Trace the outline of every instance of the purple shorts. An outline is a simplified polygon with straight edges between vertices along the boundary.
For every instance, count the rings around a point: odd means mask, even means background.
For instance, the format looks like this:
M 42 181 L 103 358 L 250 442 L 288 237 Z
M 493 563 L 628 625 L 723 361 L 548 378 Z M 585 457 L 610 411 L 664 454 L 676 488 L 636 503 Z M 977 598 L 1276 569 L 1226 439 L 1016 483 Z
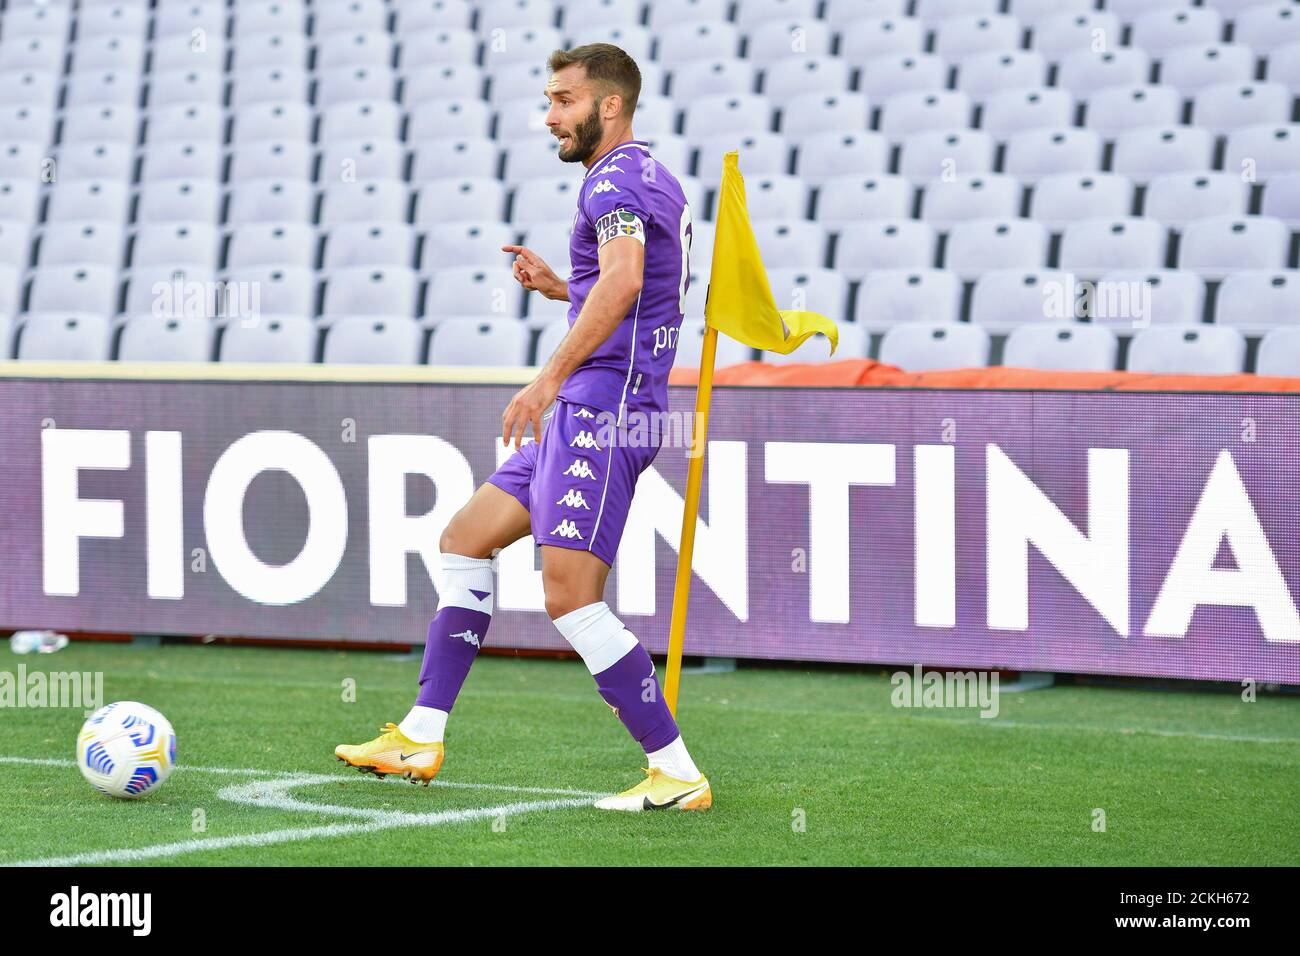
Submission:
M 642 471 L 651 464 L 659 449 L 657 444 L 641 447 L 603 440 L 617 432 L 613 427 L 600 427 L 613 417 L 594 408 L 557 399 L 540 443 L 526 443 L 488 478 L 489 482 L 515 497 L 529 511 L 533 536 L 537 544 L 589 551 L 611 566 L 625 525 L 637 481 Z

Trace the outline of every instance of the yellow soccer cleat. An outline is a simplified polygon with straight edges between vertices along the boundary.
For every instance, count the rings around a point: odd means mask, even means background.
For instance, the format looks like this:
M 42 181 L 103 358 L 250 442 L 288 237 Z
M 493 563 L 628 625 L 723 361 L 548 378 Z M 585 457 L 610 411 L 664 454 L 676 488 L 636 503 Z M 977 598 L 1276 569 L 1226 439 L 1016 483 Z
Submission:
M 444 746 L 443 742 L 419 743 L 412 741 L 401 732 L 398 726 L 390 722 L 384 725 L 381 736 L 366 743 L 355 745 L 341 744 L 335 748 L 335 757 L 364 773 L 368 772 L 382 778 L 389 774 L 399 775 L 413 783 L 421 783 L 426 786 L 437 775 L 444 758 Z
M 598 809 L 636 812 L 647 810 L 675 809 L 680 810 L 705 810 L 711 807 L 712 795 L 709 781 L 703 776 L 692 782 L 676 779 L 656 768 L 643 768 L 647 776 L 645 780 L 628 790 L 599 800 L 595 805 Z

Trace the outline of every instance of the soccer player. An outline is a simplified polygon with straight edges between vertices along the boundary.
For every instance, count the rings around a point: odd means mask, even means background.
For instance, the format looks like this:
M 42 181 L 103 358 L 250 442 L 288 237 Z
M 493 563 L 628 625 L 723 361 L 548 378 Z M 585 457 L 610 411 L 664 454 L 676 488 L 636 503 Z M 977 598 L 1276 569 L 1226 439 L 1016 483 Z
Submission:
M 585 166 L 570 244 L 570 274 L 566 282 L 527 247 L 503 246 L 514 255 L 513 276 L 527 289 L 569 304 L 568 333 L 532 383 L 516 393 L 503 413 L 503 440 L 517 449 L 451 520 L 439 540 L 442 559 L 438 610 L 429 627 L 418 696 L 407 717 L 367 744 L 338 746 L 335 756 L 365 771 L 397 774 L 428 785 L 444 758 L 444 731 L 450 711 L 490 627 L 494 593 L 493 554 L 531 532 L 541 549 L 546 612 L 592 673 L 600 694 L 647 754 L 646 777 L 637 786 L 595 804 L 607 810 L 707 809 L 712 803 L 711 785 L 694 764 L 663 698 L 651 657 L 602 599 L 638 478 L 657 454 L 659 445 L 617 440 L 634 418 L 666 411 L 668 374 L 674 359 L 688 281 L 691 214 L 680 184 L 630 129 L 642 80 L 635 60 L 617 46 L 597 42 L 550 55 L 546 125 L 559 140 L 559 159 Z M 640 428 L 637 434 L 658 436 L 660 430 Z M 537 441 L 523 442 L 529 424 Z M 554 406 L 544 428 L 542 413 Z

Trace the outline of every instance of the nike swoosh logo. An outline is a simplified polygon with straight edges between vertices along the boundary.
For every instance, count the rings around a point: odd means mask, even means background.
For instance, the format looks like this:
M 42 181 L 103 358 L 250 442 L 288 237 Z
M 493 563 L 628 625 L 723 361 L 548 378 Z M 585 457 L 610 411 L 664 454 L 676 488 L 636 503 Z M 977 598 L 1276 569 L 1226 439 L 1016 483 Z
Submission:
M 401 762 L 404 762 L 411 757 L 418 756 L 418 754 L 409 754 L 411 755 L 403 754 L 399 754 L 399 758 Z
M 700 787 L 679 795 L 668 802 L 663 804 L 656 804 L 650 801 L 648 796 L 643 798 L 643 810 L 661 810 L 671 808 L 684 800 L 689 799 L 703 792 L 704 787 Z

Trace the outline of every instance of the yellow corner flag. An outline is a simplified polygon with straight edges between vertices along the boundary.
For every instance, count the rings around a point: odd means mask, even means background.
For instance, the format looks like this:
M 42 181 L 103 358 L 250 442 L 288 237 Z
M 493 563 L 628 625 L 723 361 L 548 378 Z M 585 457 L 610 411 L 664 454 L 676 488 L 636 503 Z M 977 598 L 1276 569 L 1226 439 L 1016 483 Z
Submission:
M 694 542 L 705 453 L 717 336 L 719 332 L 752 347 L 788 355 L 819 331 L 829 339 L 832 355 L 839 341 L 836 323 L 819 313 L 800 310 L 779 310 L 775 302 L 748 216 L 744 182 L 739 170 L 737 150 L 725 154 L 715 220 L 715 239 L 709 287 L 705 307 L 706 330 L 701 353 L 694 433 L 689 466 L 676 576 L 664 694 L 669 710 L 676 716 L 686 617 L 691 579 Z
M 828 337 L 832 355 L 838 343 L 837 327 L 829 318 L 816 312 L 778 309 L 772 293 L 748 215 L 744 182 L 739 170 L 737 151 L 725 154 L 715 220 L 715 241 L 705 315 L 708 326 L 742 343 L 762 350 L 789 354 L 819 331 Z

